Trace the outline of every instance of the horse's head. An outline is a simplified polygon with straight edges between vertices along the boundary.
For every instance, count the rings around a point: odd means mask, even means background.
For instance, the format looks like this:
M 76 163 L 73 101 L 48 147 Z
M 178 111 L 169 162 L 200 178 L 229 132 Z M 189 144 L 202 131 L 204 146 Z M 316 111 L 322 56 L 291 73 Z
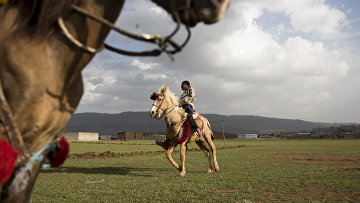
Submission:
M 165 86 L 163 86 L 158 93 L 153 93 L 150 97 L 150 99 L 154 101 L 154 102 L 149 112 L 151 117 L 154 118 L 160 119 L 163 117 L 161 116 L 167 108 L 168 110 L 169 103 L 167 95 L 167 87 Z
M 203 22 L 206 24 L 210 24 L 215 23 L 222 19 L 225 12 L 230 5 L 232 0 L 151 0 L 163 8 L 169 13 L 171 14 L 175 21 L 177 12 L 182 23 L 188 25 L 192 27 L 196 25 L 199 22 Z

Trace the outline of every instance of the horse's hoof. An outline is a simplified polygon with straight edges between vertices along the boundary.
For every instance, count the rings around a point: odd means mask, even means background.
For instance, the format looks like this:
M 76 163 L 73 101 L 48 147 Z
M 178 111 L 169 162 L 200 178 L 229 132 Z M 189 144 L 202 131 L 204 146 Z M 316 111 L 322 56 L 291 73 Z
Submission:
M 179 168 L 178 166 L 177 170 L 182 171 L 182 165 L 179 165 Z
M 208 169 L 207 172 L 208 173 L 212 173 L 212 169 Z
M 180 175 L 180 177 L 184 177 L 186 173 L 187 172 L 181 172 Z
M 215 168 L 216 173 L 217 172 L 219 171 L 219 167 L 217 165 Z

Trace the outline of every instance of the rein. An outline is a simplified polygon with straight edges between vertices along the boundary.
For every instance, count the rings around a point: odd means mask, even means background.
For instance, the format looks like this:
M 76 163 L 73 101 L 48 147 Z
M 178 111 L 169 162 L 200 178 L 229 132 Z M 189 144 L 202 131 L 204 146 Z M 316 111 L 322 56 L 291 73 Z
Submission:
M 109 45 L 105 43 L 98 48 L 93 48 L 86 45 L 76 39 L 68 30 L 64 22 L 62 17 L 58 17 L 58 23 L 60 28 L 67 39 L 76 46 L 81 49 L 92 54 L 95 54 L 101 51 L 105 48 L 111 51 L 126 55 L 133 56 L 159 56 L 163 52 L 167 53 L 170 57 L 175 54 L 181 51 L 185 46 L 188 42 L 191 36 L 190 28 L 186 24 L 186 28 L 188 35 L 184 42 L 180 45 L 173 41 L 172 39 L 179 30 L 181 26 L 180 18 L 178 13 L 183 10 L 187 11 L 185 13 L 187 20 L 189 17 L 189 11 L 191 8 L 191 0 L 186 0 L 186 6 L 180 9 L 176 9 L 174 0 L 171 0 L 171 6 L 172 14 L 176 21 L 177 25 L 173 32 L 169 35 L 164 38 L 158 35 L 144 34 L 139 35 L 128 32 L 116 26 L 111 22 L 102 17 L 97 16 L 90 13 L 86 10 L 75 5 L 72 5 L 71 8 L 75 11 L 100 23 L 121 34 L 133 39 L 150 43 L 156 44 L 160 48 L 147 51 L 137 52 L 123 50 Z M 171 45 L 172 49 L 169 50 L 168 45 Z

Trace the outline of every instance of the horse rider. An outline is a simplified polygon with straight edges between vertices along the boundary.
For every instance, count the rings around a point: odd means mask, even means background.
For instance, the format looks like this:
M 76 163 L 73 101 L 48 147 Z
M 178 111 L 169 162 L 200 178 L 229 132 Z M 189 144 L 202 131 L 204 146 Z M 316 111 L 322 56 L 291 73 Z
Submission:
M 203 137 L 193 117 L 194 109 L 194 105 L 196 94 L 195 89 L 191 87 L 190 82 L 188 81 L 183 81 L 181 84 L 181 88 L 183 91 L 183 92 L 180 98 L 181 99 L 180 102 L 179 106 L 180 106 L 184 109 L 187 114 L 187 118 L 189 121 L 193 129 L 196 130 L 199 139 L 203 139 Z

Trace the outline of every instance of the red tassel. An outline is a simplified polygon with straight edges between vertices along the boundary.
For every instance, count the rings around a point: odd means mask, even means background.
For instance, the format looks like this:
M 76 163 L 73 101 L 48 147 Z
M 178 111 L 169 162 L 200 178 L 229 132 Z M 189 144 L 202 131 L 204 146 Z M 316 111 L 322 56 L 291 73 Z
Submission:
M 211 135 L 211 139 L 214 140 L 215 140 L 215 139 L 214 135 Z
M 15 152 L 10 144 L 6 141 L 0 138 L 0 185 L 2 185 L 7 182 L 11 175 L 14 168 L 16 159 L 20 154 L 20 152 Z
M 190 122 L 187 120 L 186 119 L 183 125 L 184 129 L 182 138 L 181 139 L 177 139 L 178 144 L 180 144 L 184 142 L 188 139 L 188 137 L 190 130 Z
M 64 137 L 62 137 L 59 142 L 58 145 L 58 150 L 55 156 L 48 156 L 48 157 L 50 161 L 51 167 L 54 168 L 58 167 L 63 164 L 66 159 L 69 152 L 69 145 L 67 141 Z

